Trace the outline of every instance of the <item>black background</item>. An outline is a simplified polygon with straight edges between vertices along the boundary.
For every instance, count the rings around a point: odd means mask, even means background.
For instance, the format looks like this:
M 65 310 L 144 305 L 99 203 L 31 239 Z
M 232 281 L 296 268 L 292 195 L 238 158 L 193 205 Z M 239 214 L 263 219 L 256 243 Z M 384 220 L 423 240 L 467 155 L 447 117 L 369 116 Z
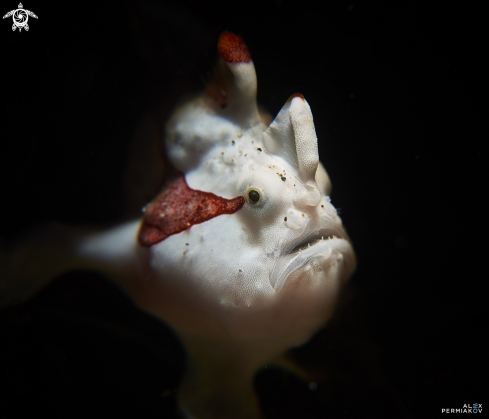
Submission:
M 211 68 L 220 31 L 229 30 L 243 37 L 251 52 L 259 79 L 259 102 L 275 115 L 293 92 L 305 94 L 314 114 L 320 154 L 333 182 L 332 202 L 340 211 L 358 256 L 358 266 L 329 325 L 302 348 L 292 351 L 289 357 L 318 375 L 316 392 L 292 375 L 271 368 L 261 371 L 255 383 L 267 418 L 408 417 L 437 417 L 443 408 L 460 408 L 464 404 L 487 403 L 484 370 L 487 351 L 483 284 L 488 280 L 485 255 L 487 172 L 488 105 L 485 87 L 487 30 L 483 27 L 483 12 L 474 5 L 427 6 L 424 2 L 407 1 L 360 4 L 346 2 L 264 1 L 258 3 L 188 2 L 143 2 L 23 3 L 40 18 L 29 18 L 30 31 L 12 32 L 10 18 L 0 22 L 2 83 L 0 124 L 1 202 L 0 236 L 4 245 L 37 225 L 53 219 L 82 225 L 112 223 L 137 214 L 145 198 L 127 195 L 133 178 L 128 165 L 146 135 L 159 138 L 166 114 L 182 95 L 202 89 L 205 76 Z M 0 417 L 18 418 L 46 415 L 53 418 L 118 417 L 174 417 L 174 391 L 183 367 L 183 352 L 169 329 L 134 307 L 112 284 L 96 273 L 73 272 L 57 281 L 27 305 L 0 312 Z M 2 2 L 2 16 L 17 5 Z

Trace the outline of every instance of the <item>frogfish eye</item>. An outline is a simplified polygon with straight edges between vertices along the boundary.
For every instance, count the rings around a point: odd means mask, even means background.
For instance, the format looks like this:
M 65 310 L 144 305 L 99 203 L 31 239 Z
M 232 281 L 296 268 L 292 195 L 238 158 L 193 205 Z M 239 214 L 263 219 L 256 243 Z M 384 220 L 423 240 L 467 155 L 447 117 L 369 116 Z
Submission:
M 260 194 L 255 190 L 250 190 L 248 194 L 249 199 L 254 203 L 256 203 L 258 202 L 260 198 Z

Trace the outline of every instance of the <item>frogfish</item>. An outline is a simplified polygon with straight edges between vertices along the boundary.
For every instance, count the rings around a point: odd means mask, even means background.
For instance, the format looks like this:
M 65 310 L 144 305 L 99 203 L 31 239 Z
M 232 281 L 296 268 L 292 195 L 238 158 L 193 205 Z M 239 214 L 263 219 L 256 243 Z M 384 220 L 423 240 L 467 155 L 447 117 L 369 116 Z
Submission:
M 97 269 L 111 278 L 142 309 L 170 325 L 178 335 L 187 352 L 186 370 L 177 392 L 177 400 L 184 417 L 196 419 L 243 418 L 251 419 L 263 417 L 253 387 L 253 377 L 257 370 L 279 357 L 288 349 L 306 343 L 331 317 L 341 289 L 356 268 L 356 259 L 352 244 L 330 199 L 331 181 L 319 159 L 317 139 L 311 109 L 302 94 L 291 95 L 273 120 L 257 104 L 257 78 L 249 50 L 239 36 L 223 31 L 218 42 L 218 57 L 213 80 L 204 91 L 188 98 L 177 106 L 166 123 L 164 145 L 171 171 L 161 192 L 144 207 L 141 218 L 104 230 L 89 230 L 55 224 L 43 227 L 24 243 L 0 256 L 0 308 L 26 301 L 58 275 L 69 270 L 83 268 Z

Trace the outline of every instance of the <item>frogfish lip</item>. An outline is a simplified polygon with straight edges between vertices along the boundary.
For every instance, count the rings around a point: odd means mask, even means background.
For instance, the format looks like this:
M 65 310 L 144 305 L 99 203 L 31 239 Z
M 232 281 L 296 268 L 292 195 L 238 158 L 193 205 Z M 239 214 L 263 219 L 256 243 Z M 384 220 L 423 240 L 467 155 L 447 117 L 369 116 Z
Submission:
M 327 226 L 311 231 L 311 228 L 306 229 L 300 236 L 288 241 L 282 248 L 280 254 L 276 257 L 275 262 L 269 277 L 270 284 L 277 292 L 282 288 L 285 283 L 287 278 L 294 272 L 313 260 L 325 261 L 331 258 L 333 254 L 342 257 L 346 254 L 353 256 L 353 251 L 350 240 L 341 224 L 329 223 Z
M 312 233 L 306 236 L 302 236 L 288 244 L 289 249 L 291 245 L 295 246 L 288 252 L 290 254 L 299 252 L 311 247 L 319 243 L 320 241 L 338 239 L 346 240 L 350 241 L 346 233 L 342 227 L 337 225 L 329 226 L 330 227 L 320 229 L 317 233 Z

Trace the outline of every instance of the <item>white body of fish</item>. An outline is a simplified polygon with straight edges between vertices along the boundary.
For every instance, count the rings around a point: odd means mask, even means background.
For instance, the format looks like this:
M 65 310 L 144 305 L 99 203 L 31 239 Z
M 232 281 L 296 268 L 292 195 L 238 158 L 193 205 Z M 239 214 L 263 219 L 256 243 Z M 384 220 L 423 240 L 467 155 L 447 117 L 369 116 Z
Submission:
M 225 93 L 226 108 L 208 93 L 193 96 L 177 108 L 166 125 L 165 143 L 169 161 L 184 178 L 190 190 L 206 192 L 227 200 L 243 197 L 242 207 L 233 213 L 217 215 L 145 246 L 141 245 L 141 219 L 104 231 L 89 232 L 56 225 L 45 227 L 11 255 L 3 255 L 0 284 L 0 305 L 5 306 L 26 300 L 55 276 L 69 269 L 83 267 L 95 268 L 105 272 L 128 293 L 140 307 L 171 325 L 181 337 L 189 355 L 189 362 L 178 396 L 182 409 L 189 418 L 257 418 L 260 414 L 252 388 L 253 375 L 258 368 L 271 361 L 289 348 L 306 342 L 331 316 L 341 288 L 355 269 L 356 261 L 353 249 L 336 210 L 330 201 L 331 186 L 328 175 L 318 159 L 318 145 L 310 107 L 301 95 L 292 95 L 270 125 L 263 122 L 266 118 L 258 111 L 256 100 L 256 73 L 244 45 L 235 35 L 224 33 L 220 40 L 220 57 L 217 69 L 217 87 Z

